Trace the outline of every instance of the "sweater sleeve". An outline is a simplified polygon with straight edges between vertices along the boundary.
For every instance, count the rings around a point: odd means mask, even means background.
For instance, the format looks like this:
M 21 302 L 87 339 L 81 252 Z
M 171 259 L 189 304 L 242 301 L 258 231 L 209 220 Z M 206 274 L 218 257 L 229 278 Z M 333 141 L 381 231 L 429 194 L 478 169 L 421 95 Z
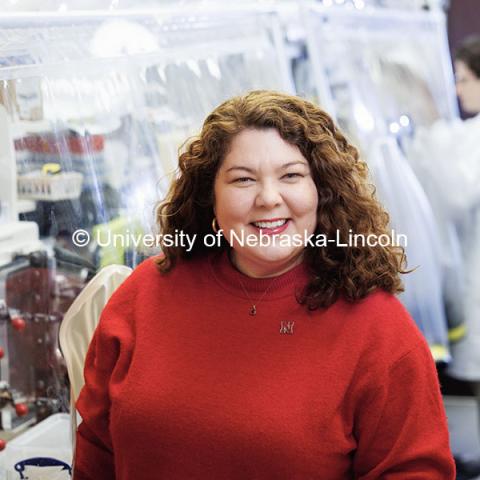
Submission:
M 377 378 L 376 386 L 365 390 L 358 407 L 355 424 L 355 433 L 358 445 L 354 460 L 355 478 L 359 480 L 450 480 L 455 478 L 455 468 L 450 450 L 447 424 L 434 362 L 426 344 L 422 341 L 418 346 L 401 357 L 390 367 L 381 383 Z
M 84 370 L 85 384 L 79 396 L 76 406 L 82 418 L 82 422 L 77 430 L 74 469 L 75 480 L 91 480 L 95 479 L 110 480 L 115 479 L 115 467 L 112 441 L 109 425 L 112 393 L 118 390 L 124 380 L 130 364 L 132 346 L 133 342 L 131 330 L 124 319 L 125 315 L 125 307 L 124 302 L 112 301 L 113 297 L 102 312 L 101 318 L 90 344 L 86 357 Z

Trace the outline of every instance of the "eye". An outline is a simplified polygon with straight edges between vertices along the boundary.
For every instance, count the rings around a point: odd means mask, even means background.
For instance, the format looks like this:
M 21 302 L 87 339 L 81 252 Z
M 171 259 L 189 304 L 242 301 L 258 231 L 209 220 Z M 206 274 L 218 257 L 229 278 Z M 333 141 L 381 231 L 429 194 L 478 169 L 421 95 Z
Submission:
M 289 180 L 290 179 L 292 179 L 301 178 L 305 176 L 299 173 L 297 173 L 291 172 L 293 173 L 288 173 L 283 176 L 282 178 Z
M 249 177 L 240 177 L 238 178 L 233 180 L 234 183 L 247 183 L 251 181 L 253 181 L 255 180 Z

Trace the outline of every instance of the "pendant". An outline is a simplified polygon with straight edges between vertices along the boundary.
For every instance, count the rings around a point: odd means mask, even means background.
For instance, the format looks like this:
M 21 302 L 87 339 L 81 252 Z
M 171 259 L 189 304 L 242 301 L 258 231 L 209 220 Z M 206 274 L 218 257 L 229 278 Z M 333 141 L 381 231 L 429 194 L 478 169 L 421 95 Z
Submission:
M 281 321 L 280 330 L 280 334 L 286 334 L 293 335 L 294 331 L 293 330 L 295 322 L 293 321 Z
M 256 307 L 257 306 L 253 305 L 252 306 L 249 313 L 251 316 L 255 316 L 256 314 Z

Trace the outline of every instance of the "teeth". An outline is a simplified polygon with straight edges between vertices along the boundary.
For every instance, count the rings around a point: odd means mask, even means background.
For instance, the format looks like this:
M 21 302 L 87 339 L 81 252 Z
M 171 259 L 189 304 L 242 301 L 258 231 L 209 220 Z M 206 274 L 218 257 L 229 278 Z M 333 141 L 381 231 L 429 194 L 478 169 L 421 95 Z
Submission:
M 254 225 L 260 228 L 275 228 L 279 227 L 283 225 L 288 221 L 284 219 L 285 220 L 281 220 L 270 222 L 253 222 Z

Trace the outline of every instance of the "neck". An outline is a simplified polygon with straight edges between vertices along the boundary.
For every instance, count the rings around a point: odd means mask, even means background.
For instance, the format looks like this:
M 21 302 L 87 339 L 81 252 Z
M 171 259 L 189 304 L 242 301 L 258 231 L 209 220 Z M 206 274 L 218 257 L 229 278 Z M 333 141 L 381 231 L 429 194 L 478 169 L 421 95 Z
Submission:
M 303 259 L 303 253 L 281 264 L 266 264 L 266 265 L 257 263 L 240 261 L 234 250 L 229 250 L 229 257 L 232 264 L 238 271 L 252 278 L 269 278 L 276 277 L 285 273 L 292 269 L 301 263 Z

